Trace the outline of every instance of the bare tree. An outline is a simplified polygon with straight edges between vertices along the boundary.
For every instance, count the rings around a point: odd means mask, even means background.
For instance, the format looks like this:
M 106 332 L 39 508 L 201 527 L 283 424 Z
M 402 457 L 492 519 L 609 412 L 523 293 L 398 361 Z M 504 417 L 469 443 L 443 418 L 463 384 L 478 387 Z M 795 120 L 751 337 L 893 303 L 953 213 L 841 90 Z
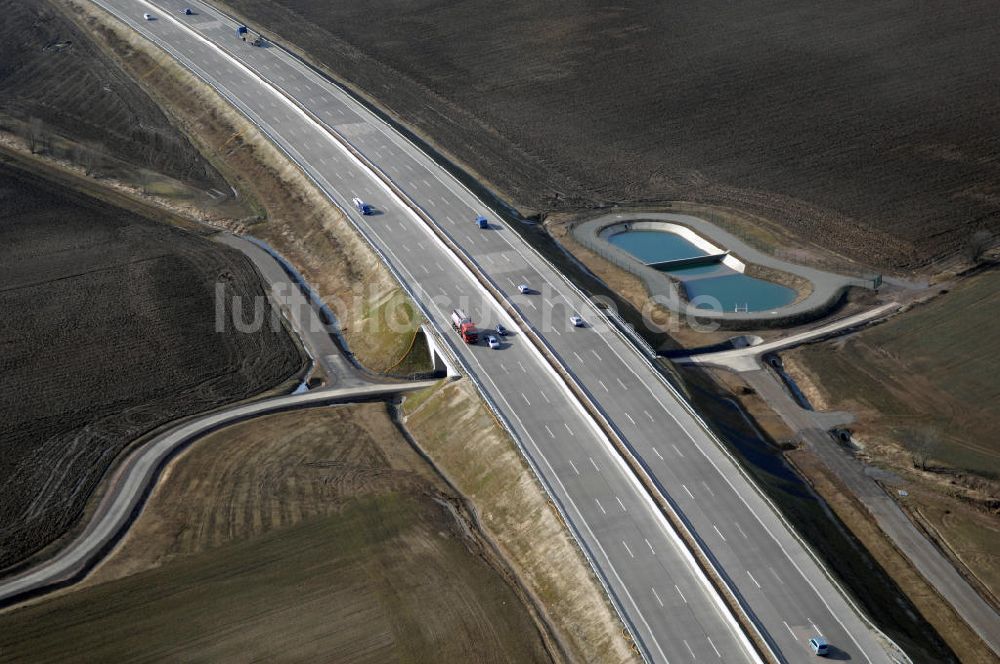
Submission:
M 39 152 L 47 154 L 53 154 L 53 141 L 54 137 L 52 133 L 43 127 L 39 148 Z
M 906 432 L 907 445 L 910 449 L 913 466 L 922 471 L 926 471 L 935 451 L 936 451 L 938 442 L 937 437 L 933 431 L 929 429 L 922 428 L 913 430 Z
M 26 138 L 30 152 L 35 154 L 41 151 L 42 146 L 44 139 L 44 131 L 43 124 L 40 118 L 32 117 L 29 121 L 26 130 Z
M 993 236 L 988 230 L 977 230 L 969 238 L 966 245 L 966 255 L 969 260 L 974 263 L 979 263 L 983 258 L 985 254 L 991 247 L 993 243 Z
M 140 191 L 144 194 L 149 194 L 149 186 L 153 180 L 152 174 L 144 168 L 137 169 L 135 178 L 140 187 Z
M 99 155 L 91 146 L 80 144 L 76 144 L 73 149 L 73 153 L 72 158 L 75 163 L 83 168 L 86 175 L 89 176 L 93 175 L 98 171 Z

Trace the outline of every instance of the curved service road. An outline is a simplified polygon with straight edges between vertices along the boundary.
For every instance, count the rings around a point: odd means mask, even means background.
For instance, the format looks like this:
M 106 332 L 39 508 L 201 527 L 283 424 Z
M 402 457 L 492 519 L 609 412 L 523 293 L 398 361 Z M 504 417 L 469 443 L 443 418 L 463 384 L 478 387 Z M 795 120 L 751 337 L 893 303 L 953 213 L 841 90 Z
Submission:
M 767 342 L 742 348 L 720 351 L 713 351 L 670 358 L 672 362 L 680 364 L 696 364 L 727 369 L 737 372 L 747 372 L 761 369 L 760 358 L 765 354 L 834 336 L 868 324 L 887 316 L 897 310 L 900 305 L 895 302 L 889 302 L 865 311 L 832 321 L 821 326 Z

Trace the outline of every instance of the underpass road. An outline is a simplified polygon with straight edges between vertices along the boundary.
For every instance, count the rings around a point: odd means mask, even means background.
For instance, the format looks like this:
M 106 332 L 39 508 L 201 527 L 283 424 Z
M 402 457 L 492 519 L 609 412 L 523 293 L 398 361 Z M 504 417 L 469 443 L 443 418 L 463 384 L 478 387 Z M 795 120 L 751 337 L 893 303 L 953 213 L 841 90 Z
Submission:
M 314 360 L 323 370 L 327 378 L 326 387 L 345 387 L 367 385 L 374 381 L 362 374 L 346 359 L 332 338 L 316 309 L 286 272 L 279 261 L 260 245 L 245 238 L 224 233 L 215 238 L 221 243 L 239 250 L 252 261 L 270 288 L 271 301 L 291 324 Z M 229 326 L 233 321 L 225 321 Z
M 754 661 L 747 642 L 631 471 L 528 340 L 515 333 L 500 350 L 462 344 L 448 328 L 451 308 L 460 307 L 482 324 L 499 322 L 517 328 L 431 230 L 330 136 L 333 130 L 379 168 L 453 240 L 530 323 L 610 421 L 690 527 L 784 661 L 812 661 L 805 642 L 811 635 L 824 634 L 838 656 L 869 662 L 891 661 L 878 639 L 774 509 L 751 484 L 690 409 L 636 350 L 611 328 L 581 294 L 445 170 L 342 91 L 278 47 L 250 48 L 235 37 L 235 24 L 204 4 L 176 1 L 94 0 L 163 48 L 213 86 L 271 137 L 352 219 L 405 279 L 454 353 L 476 377 L 511 428 L 544 485 L 561 508 L 645 656 L 652 661 Z M 355 215 L 349 201 L 355 195 L 374 205 L 380 214 L 368 217 Z M 478 230 L 472 222 L 480 212 L 490 220 L 490 229 Z M 580 313 L 588 325 L 576 329 L 567 322 L 572 313 Z M 516 284 L 529 283 L 538 293 L 519 295 Z M 182 17 L 183 6 L 195 6 L 196 16 Z M 143 10 L 156 14 L 158 20 L 142 21 Z

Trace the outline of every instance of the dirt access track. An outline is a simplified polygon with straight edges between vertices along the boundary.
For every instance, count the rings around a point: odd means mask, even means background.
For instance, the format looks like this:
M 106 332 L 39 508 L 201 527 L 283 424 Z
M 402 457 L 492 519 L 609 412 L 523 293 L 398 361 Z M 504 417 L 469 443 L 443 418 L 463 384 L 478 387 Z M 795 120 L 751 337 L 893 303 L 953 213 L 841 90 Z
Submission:
M 1000 226 L 1000 166 L 993 157 L 1000 151 L 1000 111 L 992 82 L 1000 64 L 1000 43 L 995 38 L 995 2 L 951 0 L 934 4 L 846 2 L 837 4 L 716 0 L 681 4 L 644 0 L 623 5 L 609 2 L 516 3 L 379 0 L 361 4 L 303 0 L 229 0 L 215 3 L 244 16 L 249 23 L 294 45 L 360 94 L 368 96 L 524 212 L 583 211 L 615 204 L 655 205 L 674 200 L 724 205 L 769 219 L 822 246 L 884 269 L 909 269 L 956 251 L 975 228 Z
M 257 273 L 246 257 L 192 233 L 151 222 L 131 213 L 0 170 L 0 246 L 4 246 L 4 260 L 0 266 L 0 308 L 9 314 L 0 330 L 0 374 L 4 378 L 0 402 L 0 569 L 20 562 L 52 542 L 79 519 L 85 503 L 108 468 L 129 443 L 166 422 L 254 396 L 295 376 L 305 361 L 285 329 L 266 326 L 252 333 L 215 332 L 215 288 L 221 282 L 228 296 L 243 295 L 245 320 L 251 320 L 254 300 L 270 310 Z

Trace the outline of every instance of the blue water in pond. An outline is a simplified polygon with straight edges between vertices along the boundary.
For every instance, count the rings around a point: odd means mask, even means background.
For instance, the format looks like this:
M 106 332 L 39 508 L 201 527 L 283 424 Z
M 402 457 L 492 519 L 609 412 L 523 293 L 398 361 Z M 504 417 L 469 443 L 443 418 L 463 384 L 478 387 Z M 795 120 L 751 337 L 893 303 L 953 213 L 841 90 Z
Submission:
M 607 241 L 634 256 L 645 263 L 688 258 L 707 255 L 706 253 L 678 235 L 669 232 L 637 230 L 618 233 L 608 237 Z
M 683 281 L 689 298 L 693 300 L 700 296 L 715 298 L 725 312 L 744 311 L 754 312 L 776 309 L 794 301 L 796 294 L 794 290 L 778 284 L 746 276 L 723 267 L 726 273 L 719 276 Z M 716 308 L 714 302 L 698 302 L 697 308 Z
M 772 282 L 749 277 L 719 263 L 687 267 L 664 271 L 684 283 L 689 299 L 704 297 L 707 301 L 696 303 L 697 308 L 711 309 L 720 306 L 724 312 L 767 311 L 784 306 L 794 301 L 797 293 L 792 289 Z M 607 240 L 645 263 L 649 263 L 708 255 L 683 238 L 670 232 L 656 231 L 629 231 L 610 236 Z

